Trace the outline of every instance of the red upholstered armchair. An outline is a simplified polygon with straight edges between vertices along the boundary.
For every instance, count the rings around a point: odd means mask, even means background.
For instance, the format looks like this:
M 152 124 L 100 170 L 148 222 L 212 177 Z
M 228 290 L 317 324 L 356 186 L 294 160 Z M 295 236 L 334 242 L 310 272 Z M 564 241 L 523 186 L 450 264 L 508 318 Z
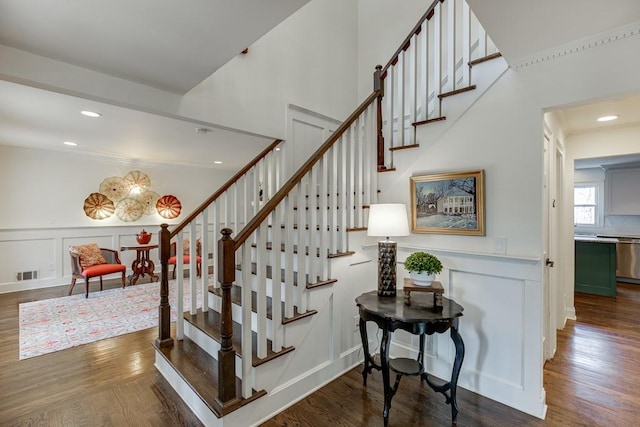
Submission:
M 201 275 L 201 244 L 200 239 L 196 239 L 196 262 L 197 276 L 200 277 Z M 187 239 L 183 239 L 183 264 L 186 265 L 190 263 L 190 241 Z M 176 266 L 176 243 L 172 242 L 170 250 L 170 257 L 167 264 L 173 265 L 173 277 L 175 280 Z
M 122 283 L 124 289 L 126 282 L 125 275 L 127 267 L 121 264 L 117 251 L 109 249 L 101 248 L 96 244 L 87 244 L 81 245 L 70 246 L 69 250 L 71 258 L 72 274 L 72 281 L 69 288 L 69 295 L 71 295 L 76 279 L 84 279 L 85 283 L 85 298 L 88 298 L 89 288 L 89 279 L 98 276 L 100 279 L 100 291 L 103 287 L 102 276 L 107 274 L 122 273 Z

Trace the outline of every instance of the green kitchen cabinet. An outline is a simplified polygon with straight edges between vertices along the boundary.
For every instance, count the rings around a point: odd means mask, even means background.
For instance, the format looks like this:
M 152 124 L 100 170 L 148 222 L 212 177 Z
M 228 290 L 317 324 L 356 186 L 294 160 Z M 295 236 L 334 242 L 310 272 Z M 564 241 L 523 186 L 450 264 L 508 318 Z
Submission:
M 586 241 L 575 241 L 575 291 L 608 296 L 616 296 L 616 243 Z

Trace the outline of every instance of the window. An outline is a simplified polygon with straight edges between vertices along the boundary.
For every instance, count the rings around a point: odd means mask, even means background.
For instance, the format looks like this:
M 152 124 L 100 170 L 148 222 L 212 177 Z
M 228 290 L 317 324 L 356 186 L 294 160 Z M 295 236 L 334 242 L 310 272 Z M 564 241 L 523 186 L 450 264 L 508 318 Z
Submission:
M 599 224 L 600 208 L 599 203 L 599 185 L 594 183 L 583 183 L 581 184 L 576 184 L 574 188 L 574 224 L 577 225 L 595 226 Z

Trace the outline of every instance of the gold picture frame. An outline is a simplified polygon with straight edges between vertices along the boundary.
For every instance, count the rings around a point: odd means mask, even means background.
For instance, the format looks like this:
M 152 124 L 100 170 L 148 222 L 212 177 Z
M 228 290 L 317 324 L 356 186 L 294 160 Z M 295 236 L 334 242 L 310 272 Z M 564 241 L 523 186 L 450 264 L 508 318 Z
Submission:
M 484 170 L 462 172 L 442 173 L 411 177 L 410 182 L 411 204 L 411 225 L 413 233 L 426 233 L 468 235 L 481 236 L 485 235 L 484 200 Z

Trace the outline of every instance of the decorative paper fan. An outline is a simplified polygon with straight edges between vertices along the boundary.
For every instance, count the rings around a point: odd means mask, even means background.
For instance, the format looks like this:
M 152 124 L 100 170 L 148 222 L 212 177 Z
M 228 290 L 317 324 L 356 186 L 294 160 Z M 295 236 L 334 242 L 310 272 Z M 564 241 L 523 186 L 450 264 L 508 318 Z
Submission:
M 126 198 L 129 193 L 129 187 L 126 183 L 124 179 L 120 177 L 112 177 L 104 179 L 100 185 L 100 193 L 105 195 L 114 202 L 118 202 Z
M 151 185 L 151 181 L 149 177 L 145 174 L 139 171 L 131 171 L 123 178 L 130 191 L 135 194 L 139 194 L 149 189 Z
M 156 204 L 161 195 L 153 191 L 145 191 L 139 195 L 135 197 L 143 206 L 145 215 L 153 215 L 156 211 Z
M 156 204 L 156 208 L 159 214 L 163 217 L 169 219 L 173 219 L 179 216 L 181 211 L 181 203 L 175 196 L 171 195 L 165 195 L 158 200 Z
M 132 198 L 127 198 L 117 203 L 116 208 L 116 214 L 120 220 L 126 222 L 130 222 L 138 220 L 142 215 L 144 211 L 143 205 L 138 201 Z
M 115 207 L 113 202 L 105 195 L 100 193 L 92 193 L 84 200 L 84 210 L 87 216 L 93 219 L 100 220 L 108 218 L 115 212 Z

